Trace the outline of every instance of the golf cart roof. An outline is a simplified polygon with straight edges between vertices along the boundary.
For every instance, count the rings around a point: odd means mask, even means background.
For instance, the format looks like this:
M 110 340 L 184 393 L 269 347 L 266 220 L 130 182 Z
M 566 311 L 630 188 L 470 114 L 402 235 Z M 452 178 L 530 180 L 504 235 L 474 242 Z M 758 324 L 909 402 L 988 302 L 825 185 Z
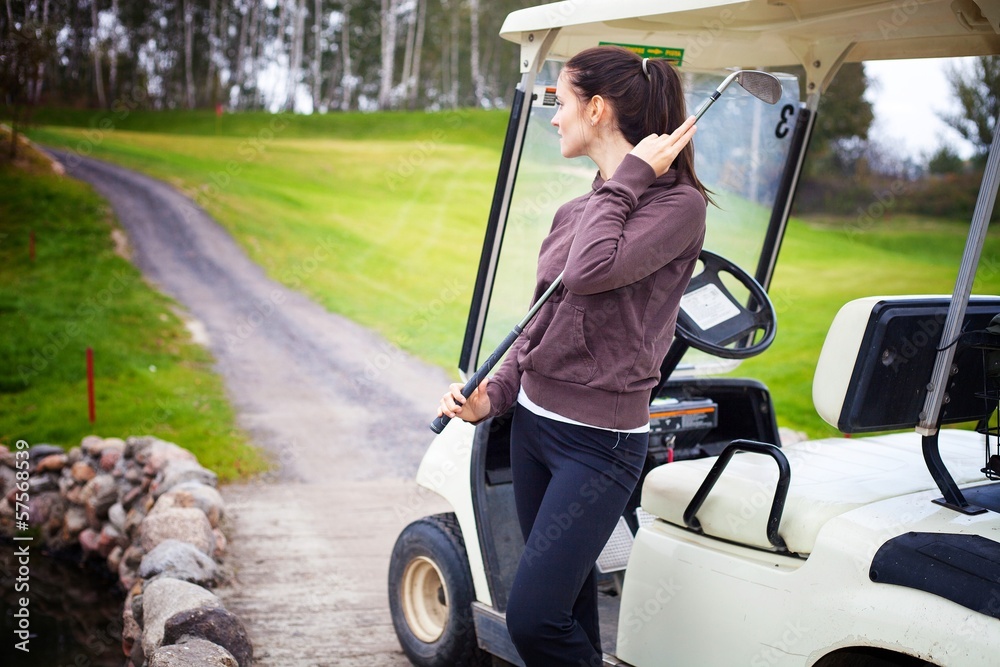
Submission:
M 603 42 L 682 51 L 682 66 L 702 71 L 730 67 L 770 68 L 804 64 L 810 81 L 825 84 L 831 69 L 841 62 L 890 59 L 1000 54 L 1000 3 L 995 0 L 775 0 L 615 0 L 568 0 L 511 12 L 499 33 L 503 38 L 521 44 L 525 56 L 542 41 L 541 34 L 558 28 L 547 57 L 563 61 L 581 50 Z M 522 67 L 533 59 L 522 56 Z

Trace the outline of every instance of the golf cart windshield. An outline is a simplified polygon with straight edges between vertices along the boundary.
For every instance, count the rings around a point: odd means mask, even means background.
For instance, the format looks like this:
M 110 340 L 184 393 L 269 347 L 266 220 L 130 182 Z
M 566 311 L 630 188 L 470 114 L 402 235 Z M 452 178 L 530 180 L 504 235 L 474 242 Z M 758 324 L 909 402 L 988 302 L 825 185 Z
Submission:
M 724 256 L 754 275 L 763 251 L 799 104 L 799 84 L 794 76 L 779 73 L 783 95 L 776 105 L 767 105 L 737 86 L 732 86 L 700 120 L 696 144 L 696 170 L 718 206 L 709 206 L 705 248 Z M 535 266 L 541 241 L 550 228 L 554 213 L 561 204 L 589 191 L 598 169 L 589 158 L 566 159 L 560 155 L 559 138 L 550 122 L 556 111 L 554 86 L 561 64 L 549 61 L 538 76 L 530 105 L 526 104 L 525 112 L 530 114 L 505 225 L 496 228 L 502 240 L 483 331 L 474 366 L 485 357 L 521 317 L 529 305 L 535 283 Z M 684 72 L 688 110 L 692 111 L 716 89 L 729 72 L 721 70 L 712 74 Z M 698 374 L 730 370 L 737 363 L 690 351 L 678 371 Z M 735 284 L 730 286 L 735 295 L 746 296 Z
M 766 288 L 770 282 L 821 95 L 842 63 L 898 58 L 986 55 L 1000 52 L 1000 9 L 994 0 L 926 0 L 911 4 L 873 0 L 800 0 L 793 3 L 770 0 L 680 0 L 668 4 L 654 0 L 566 0 L 515 11 L 504 22 L 500 36 L 520 45 L 521 83 L 516 91 L 459 364 L 460 370 L 469 377 L 524 310 L 530 297 L 538 245 L 558 204 L 587 191 L 595 170 L 583 160 L 563 161 L 548 123 L 553 108 L 545 106 L 545 85 L 555 81 L 558 67 L 544 60 L 563 62 L 585 48 L 607 42 L 626 45 L 649 56 L 676 58 L 686 82 L 691 109 L 700 102 L 731 66 L 780 72 L 799 67 L 805 99 L 799 102 L 799 87 L 791 77 L 782 76 L 784 95 L 775 106 L 765 106 L 741 90 L 730 89 L 703 118 L 696 141 L 697 171 L 721 206 L 709 210 L 707 247 L 749 271 Z M 689 350 L 677 371 L 691 373 L 695 355 Z M 711 370 L 723 370 L 718 361 Z

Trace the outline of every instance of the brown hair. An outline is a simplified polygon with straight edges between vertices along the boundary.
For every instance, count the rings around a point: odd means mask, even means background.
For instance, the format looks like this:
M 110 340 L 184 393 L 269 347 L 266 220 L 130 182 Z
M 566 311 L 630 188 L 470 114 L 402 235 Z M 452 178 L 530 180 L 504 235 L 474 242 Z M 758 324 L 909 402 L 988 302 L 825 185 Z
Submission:
M 572 57 L 563 69 L 583 104 L 599 94 L 613 109 L 618 127 L 628 142 L 635 145 L 648 135 L 670 133 L 688 117 L 685 100 L 679 75 L 671 64 L 661 59 L 648 59 L 643 70 L 643 59 L 633 52 L 617 46 L 599 46 L 584 50 Z M 677 157 L 671 167 L 677 169 L 680 176 L 685 176 L 707 201 L 711 201 L 708 191 L 695 175 L 693 143 L 689 143 Z

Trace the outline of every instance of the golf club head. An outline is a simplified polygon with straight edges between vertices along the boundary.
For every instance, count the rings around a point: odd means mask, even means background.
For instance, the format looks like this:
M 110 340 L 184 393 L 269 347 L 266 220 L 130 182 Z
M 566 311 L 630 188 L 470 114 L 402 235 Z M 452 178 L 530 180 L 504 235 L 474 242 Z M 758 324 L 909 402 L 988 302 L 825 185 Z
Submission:
M 781 98 L 782 88 L 780 82 L 774 75 L 765 72 L 753 70 L 742 70 L 736 74 L 736 79 L 740 86 L 755 97 L 769 104 L 774 104 Z
M 696 122 L 704 114 L 729 86 L 733 80 L 738 81 L 739 85 L 756 98 L 774 105 L 780 98 L 782 90 L 781 85 L 777 78 L 771 74 L 755 70 L 739 70 L 728 75 L 717 89 L 698 108 L 693 115 L 696 117 Z

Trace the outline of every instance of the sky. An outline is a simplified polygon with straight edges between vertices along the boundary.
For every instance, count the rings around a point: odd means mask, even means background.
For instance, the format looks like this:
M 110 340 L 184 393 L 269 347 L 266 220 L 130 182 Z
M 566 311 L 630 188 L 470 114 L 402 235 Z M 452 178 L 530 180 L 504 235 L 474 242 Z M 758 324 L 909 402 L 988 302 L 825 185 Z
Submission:
M 899 153 L 919 160 L 922 155 L 931 155 L 945 142 L 949 143 L 961 157 L 969 157 L 973 147 L 938 117 L 938 112 L 953 112 L 957 111 L 945 72 L 947 63 L 956 62 L 966 68 L 970 59 L 921 59 L 904 61 L 870 61 L 865 63 L 865 71 L 871 81 L 866 97 L 872 102 L 875 120 L 869 134 L 871 138 L 897 149 Z

